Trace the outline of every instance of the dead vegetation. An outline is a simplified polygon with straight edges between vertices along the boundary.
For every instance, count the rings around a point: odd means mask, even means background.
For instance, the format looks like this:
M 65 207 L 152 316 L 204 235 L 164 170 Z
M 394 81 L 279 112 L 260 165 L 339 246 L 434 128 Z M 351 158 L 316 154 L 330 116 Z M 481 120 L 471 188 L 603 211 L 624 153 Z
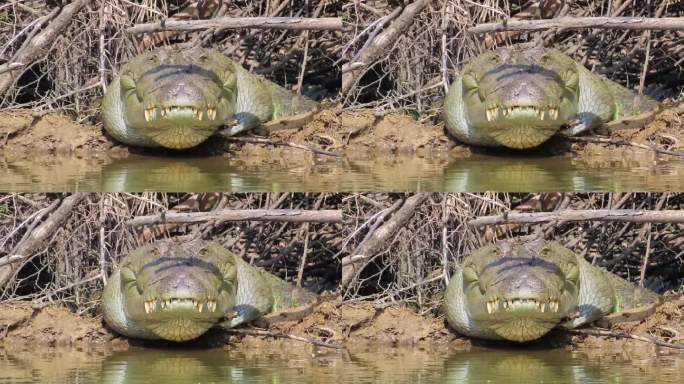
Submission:
M 134 55 L 159 45 L 176 44 L 211 47 L 220 50 L 254 72 L 318 99 L 334 96 L 339 88 L 339 73 L 334 63 L 342 45 L 339 31 L 263 29 L 235 29 L 213 28 L 195 32 L 167 31 L 142 35 L 128 33 L 127 29 L 137 24 L 172 20 L 213 19 L 226 16 L 235 17 L 279 16 L 300 17 L 336 17 L 340 10 L 339 1 L 231 1 L 209 0 L 186 1 L 178 0 L 165 1 L 147 0 L 134 2 L 115 0 L 76 1 L 62 7 L 58 2 L 30 0 L 4 2 L 0 7 L 0 109 L 30 108 L 35 110 L 58 109 L 69 113 L 80 121 L 97 117 L 99 102 L 108 83 L 121 65 Z
M 632 0 L 602 0 L 564 1 L 546 0 L 524 1 L 499 0 L 473 1 L 448 0 L 434 1 L 418 0 L 406 6 L 387 1 L 353 2 L 344 6 L 354 32 L 341 53 L 344 60 L 342 90 L 348 105 L 352 107 L 370 107 L 381 110 L 405 109 L 423 117 L 438 116 L 441 99 L 453 76 L 464 63 L 474 56 L 496 47 L 520 43 L 531 43 L 559 49 L 597 72 L 630 88 L 636 88 L 660 100 L 679 98 L 684 86 L 682 74 L 682 31 L 634 31 L 618 29 L 552 29 L 537 31 L 511 31 L 483 34 L 470 34 L 469 29 L 479 24 L 501 21 L 508 18 L 512 20 L 528 20 L 564 17 L 608 16 L 613 17 L 681 17 L 684 13 L 684 6 L 681 2 L 669 0 L 640 1 Z
M 497 238 L 534 234 L 559 241 L 592 261 L 628 279 L 660 291 L 680 291 L 684 280 L 682 223 L 634 222 L 551 222 L 532 224 L 511 223 L 478 227 L 468 223 L 479 216 L 502 214 L 511 209 L 515 212 L 549 212 L 573 209 L 681 210 L 684 203 L 683 193 L 571 194 L 401 194 L 389 193 L 367 194 L 289 194 L 177 194 L 147 193 L 143 194 L 13 194 L 0 197 L 0 302 L 8 303 L 29 299 L 35 303 L 62 302 L 78 313 L 96 313 L 102 285 L 117 260 L 132 249 L 155 238 L 190 235 L 218 241 L 247 260 L 280 276 L 318 291 L 338 290 L 347 301 L 371 300 L 380 306 L 400 304 L 413 308 L 419 313 L 434 313 L 440 305 L 442 292 L 454 265 L 470 251 Z M 135 217 L 165 212 L 203 212 L 224 209 L 342 209 L 344 223 L 260 222 L 210 220 L 187 224 L 171 223 L 132 228 L 125 223 Z

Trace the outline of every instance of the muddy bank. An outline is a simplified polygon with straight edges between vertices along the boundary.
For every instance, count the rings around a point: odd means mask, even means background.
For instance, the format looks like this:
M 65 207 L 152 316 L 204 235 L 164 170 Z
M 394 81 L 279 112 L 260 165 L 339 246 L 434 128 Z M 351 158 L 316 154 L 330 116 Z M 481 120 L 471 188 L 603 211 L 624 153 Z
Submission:
M 268 333 L 293 335 L 332 344 L 339 344 L 348 349 L 366 349 L 372 347 L 403 347 L 469 349 L 472 345 L 516 348 L 520 344 L 473 340 L 463 337 L 448 329 L 442 316 L 420 315 L 410 309 L 398 306 L 376 307 L 370 302 L 343 303 L 338 299 L 331 299 L 298 316 L 271 315 L 256 322 L 255 326 L 266 328 Z M 117 350 L 125 350 L 132 346 L 144 346 L 151 343 L 123 338 L 105 327 L 100 317 L 77 316 L 64 307 L 52 306 L 34 309 L 28 301 L 0 305 L 0 347 L 11 347 L 37 345 L 59 346 L 64 345 L 106 345 Z M 666 302 L 648 313 L 631 316 L 612 316 L 609 321 L 599 321 L 596 325 L 616 333 L 623 332 L 638 335 L 649 335 L 671 343 L 684 344 L 684 297 L 670 297 Z M 546 337 L 529 344 L 533 348 L 567 348 L 579 351 L 601 353 L 606 350 L 634 349 L 648 355 L 661 353 L 665 350 L 676 354 L 676 349 L 661 348 L 652 343 L 632 339 L 603 336 L 571 335 L 556 329 Z M 264 347 L 273 348 L 279 346 L 302 345 L 302 342 L 285 338 L 256 335 L 212 329 L 198 340 L 188 343 L 193 346 L 235 348 L 242 350 L 259 350 Z M 315 350 L 322 348 L 306 344 Z
M 270 123 L 254 130 L 254 134 L 264 137 L 273 142 L 291 142 L 327 151 L 343 154 L 351 158 L 358 158 L 397 153 L 443 153 L 450 150 L 455 157 L 467 157 L 470 152 L 470 147 L 457 143 L 447 136 L 442 123 L 421 122 L 410 116 L 399 113 L 379 114 L 371 110 L 363 109 L 344 111 L 332 105 L 311 116 L 282 123 Z M 144 153 L 178 155 L 178 152 L 132 148 L 120 145 L 104 134 L 100 124 L 96 125 L 76 122 L 60 113 L 37 114 L 26 109 L 0 113 L 0 147 L 3 155 L 17 158 L 32 157 L 36 154 L 71 153 L 81 156 L 109 154 L 119 158 L 126 157 L 128 153 Z M 684 104 L 664 108 L 654 116 L 629 123 L 611 123 L 610 129 L 602 132 L 614 140 L 625 140 L 673 151 L 684 151 Z M 220 139 L 212 140 L 189 152 L 193 154 L 214 155 L 222 154 L 238 160 L 242 159 L 267 158 L 293 152 L 300 154 L 302 150 L 284 146 L 226 141 Z M 568 154 L 588 161 L 602 157 L 629 156 L 635 154 L 656 154 L 648 149 L 605 143 L 572 143 L 558 139 L 539 149 L 554 154 Z

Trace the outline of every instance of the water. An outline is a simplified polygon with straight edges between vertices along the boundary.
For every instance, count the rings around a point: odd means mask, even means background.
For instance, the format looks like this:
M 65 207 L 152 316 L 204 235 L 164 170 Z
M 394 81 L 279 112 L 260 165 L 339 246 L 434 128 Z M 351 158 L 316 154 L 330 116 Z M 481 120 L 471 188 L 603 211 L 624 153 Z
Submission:
M 620 351 L 589 356 L 581 352 L 571 352 L 563 350 L 515 350 L 475 348 L 469 351 L 457 351 L 390 348 L 352 352 L 312 350 L 308 345 L 298 344 L 287 351 L 275 348 L 253 348 L 247 351 L 213 350 L 156 349 L 134 348 L 124 352 L 107 352 L 99 350 L 80 350 L 61 348 L 36 348 L 32 350 L 11 352 L 0 348 L 0 384 L 39 383 L 158 383 L 172 384 L 177 383 L 336 383 L 508 383 L 684 383 L 684 354 L 664 355 L 649 358 Z
M 230 191 L 239 192 L 262 191 L 454 191 L 582 191 L 663 191 L 684 190 L 684 159 L 671 157 L 631 156 L 576 158 L 569 156 L 536 156 L 487 155 L 479 154 L 459 159 L 441 153 L 426 156 L 408 155 L 392 155 L 361 159 L 336 158 L 293 151 L 293 155 L 264 158 L 234 159 L 227 157 L 168 157 L 133 155 L 120 159 L 105 156 L 86 158 L 67 156 L 34 157 L 22 160 L 0 159 L 0 191 L 112 191 Z

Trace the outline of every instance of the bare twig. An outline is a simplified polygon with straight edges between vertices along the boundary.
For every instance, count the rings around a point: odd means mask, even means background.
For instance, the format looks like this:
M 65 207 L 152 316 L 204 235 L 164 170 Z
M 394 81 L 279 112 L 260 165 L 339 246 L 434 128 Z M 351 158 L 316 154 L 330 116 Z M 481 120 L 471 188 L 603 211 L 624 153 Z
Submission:
M 645 211 L 639 210 L 620 210 L 601 209 L 597 210 L 564 210 L 552 212 L 524 213 L 505 213 L 502 215 L 480 217 L 468 222 L 468 226 L 477 227 L 488 225 L 493 225 L 513 223 L 539 223 L 551 221 L 582 221 L 629 222 L 646 223 L 650 222 L 673 223 L 684 223 L 684 211 L 676 210 Z
M 126 225 L 134 227 L 145 225 L 151 225 L 165 223 L 191 223 L 202 222 L 211 220 L 230 221 L 272 221 L 295 222 L 308 222 L 337 223 L 343 221 L 342 210 L 304 210 L 282 209 L 256 209 L 240 210 L 224 209 L 208 212 L 170 213 L 137 217 L 126 222 Z
M 175 31 L 192 31 L 212 28 L 223 29 L 240 29 L 244 28 L 263 29 L 313 30 L 343 30 L 342 18 L 323 17 L 319 18 L 287 17 L 222 17 L 213 19 L 201 20 L 165 21 L 157 23 L 140 24 L 129 28 L 125 31 L 130 34 L 135 34 L 174 30 Z
M 684 30 L 684 18 L 673 17 L 655 18 L 633 17 L 562 17 L 558 18 L 545 20 L 532 20 L 506 21 L 498 23 L 487 23 L 478 25 L 469 29 L 468 32 L 475 34 L 491 32 L 510 31 L 524 31 L 541 30 L 553 28 L 570 28 L 574 29 L 587 28 L 612 29 L 651 30 Z

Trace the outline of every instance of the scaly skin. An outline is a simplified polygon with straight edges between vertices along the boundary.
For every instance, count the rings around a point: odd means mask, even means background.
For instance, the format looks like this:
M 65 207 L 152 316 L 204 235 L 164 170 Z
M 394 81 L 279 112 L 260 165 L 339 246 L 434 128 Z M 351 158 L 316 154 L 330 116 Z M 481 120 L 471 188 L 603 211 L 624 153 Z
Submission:
M 444 115 L 448 130 L 458 139 L 468 144 L 487 146 L 503 146 L 518 149 L 534 147 L 544 142 L 557 132 L 567 135 L 575 135 L 609 121 L 649 111 L 657 106 L 656 102 L 646 97 L 640 96 L 616 83 L 594 74 L 565 54 L 553 49 L 511 47 L 501 49 L 478 56 L 465 66 L 448 91 L 444 103 Z
M 527 241 L 511 240 L 485 246 L 475 251 L 464 260 L 447 287 L 444 307 L 449 324 L 458 332 L 471 337 L 487 339 L 503 339 L 520 342 L 538 339 L 558 324 L 567 328 L 573 328 L 596 320 L 608 314 L 659 301 L 659 295 L 634 285 L 611 273 L 592 265 L 568 249 L 556 243 L 541 240 Z
M 220 134 L 231 136 L 270 120 L 309 111 L 315 108 L 316 103 L 305 97 L 296 95 L 265 79 L 250 73 L 237 63 L 217 51 L 201 48 L 182 49 L 171 47 L 165 47 L 136 56 L 120 69 L 120 73 L 109 86 L 102 103 L 102 116 L 105 129 L 115 139 L 129 145 L 178 149 L 190 148 L 199 144 L 218 131 L 221 126 L 228 125 Z
M 122 260 L 118 269 L 113 273 L 105 287 L 102 303 L 104 319 L 109 326 L 117 332 L 128 337 L 147 339 L 163 339 L 173 341 L 186 341 L 197 337 L 225 318 L 229 318 L 225 325 L 236 326 L 282 308 L 304 304 L 314 300 L 316 296 L 311 292 L 295 287 L 264 271 L 258 270 L 216 243 L 199 240 L 181 242 L 172 240 L 165 240 L 141 247 L 132 252 Z

